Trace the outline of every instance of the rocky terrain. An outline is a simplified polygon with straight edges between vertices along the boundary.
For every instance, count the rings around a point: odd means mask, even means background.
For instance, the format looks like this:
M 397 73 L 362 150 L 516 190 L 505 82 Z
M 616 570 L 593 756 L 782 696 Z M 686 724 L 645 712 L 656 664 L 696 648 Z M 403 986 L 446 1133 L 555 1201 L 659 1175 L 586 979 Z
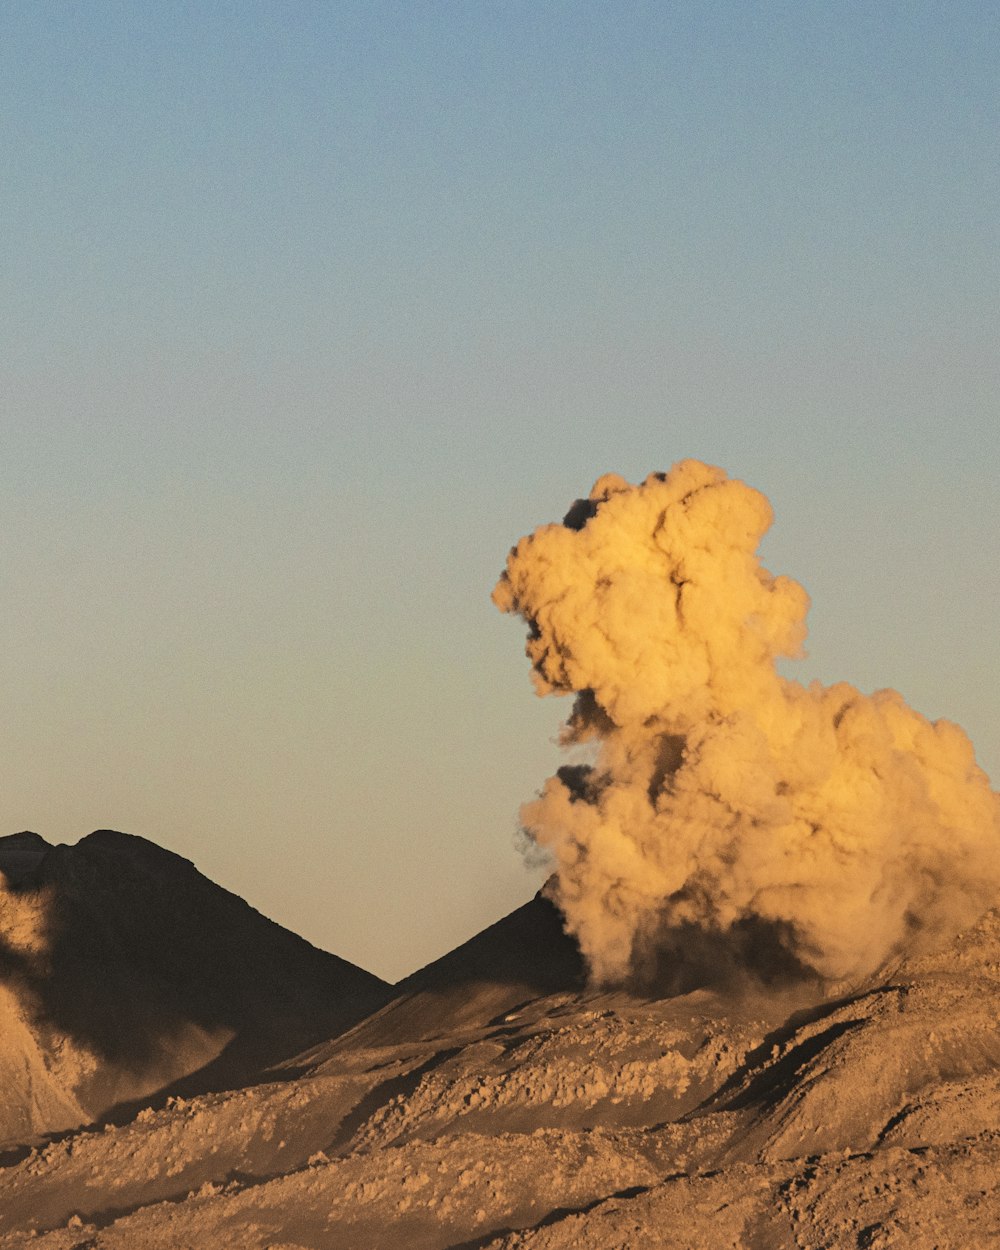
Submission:
M 856 986 L 710 976 L 676 978 L 670 991 L 588 990 L 580 958 L 549 901 L 540 897 L 389 992 L 366 975 L 281 933 L 239 956 L 222 923 L 269 924 L 220 890 L 218 927 L 203 915 L 198 973 L 168 992 L 170 966 L 131 963 L 107 895 L 100 941 L 75 947 L 77 970 L 102 950 L 110 984 L 89 1010 L 56 1022 L 24 1004 L 44 1002 L 43 973 L 22 982 L 15 955 L 29 925 L 19 911 L 29 870 L 12 867 L 5 916 L 4 1120 L 7 1144 L 0 1173 L 0 1247 L 45 1250 L 221 1249 L 270 1250 L 647 1248 L 770 1248 L 984 1247 L 1000 1243 L 1000 919 L 992 912 L 941 951 L 888 964 Z M 125 848 L 137 881 L 152 864 L 187 873 L 192 890 L 217 890 L 150 844 L 104 834 L 69 849 L 5 840 L 10 859 L 57 861 L 34 879 L 70 893 L 58 861 L 78 857 L 77 874 L 97 874 Z M 136 1031 L 118 978 L 128 975 L 136 1003 L 173 1003 L 172 1027 L 158 1037 L 146 1005 L 143 1057 L 156 1053 L 162 1079 L 142 1098 L 129 1086 L 130 1103 L 86 1115 L 87 1091 L 122 1088 Z M 163 1069 L 182 1016 L 202 1036 L 244 1038 L 228 1083 L 207 1045 L 192 1079 L 193 1049 L 173 1077 Z M 299 967 L 280 1006 L 289 1021 L 285 1059 L 276 1063 L 278 969 Z M 91 1014 L 113 1011 L 122 1046 L 100 1050 Z M 94 1056 L 88 1079 L 66 1080 L 66 1051 Z M 267 1022 L 260 1045 L 249 1040 L 253 1014 Z M 233 979 L 214 1017 L 205 1011 L 228 977 Z M 180 1010 L 186 993 L 200 1010 Z

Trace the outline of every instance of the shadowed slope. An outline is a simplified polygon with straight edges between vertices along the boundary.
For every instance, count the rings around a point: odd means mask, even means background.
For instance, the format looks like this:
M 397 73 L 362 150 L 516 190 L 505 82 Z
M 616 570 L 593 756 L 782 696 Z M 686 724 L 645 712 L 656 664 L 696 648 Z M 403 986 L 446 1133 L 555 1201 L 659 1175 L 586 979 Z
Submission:
M 437 960 L 395 984 L 393 1001 L 352 1032 L 348 1045 L 376 1046 L 431 1037 L 451 1029 L 480 1026 L 530 1000 L 559 993 L 578 993 L 586 987 L 586 970 L 576 941 L 565 932 L 559 910 L 539 891 L 531 900 Z
M 553 903 L 540 890 L 530 901 L 443 956 L 399 982 L 395 988 L 398 992 L 410 993 L 473 982 L 493 982 L 527 989 L 537 995 L 583 987 L 585 971 L 577 943 L 565 931 L 562 916 Z
M 183 1079 L 186 1093 L 248 1081 L 262 1068 L 342 1030 L 385 1001 L 390 988 L 379 979 L 288 932 L 200 874 L 190 862 L 139 837 L 101 829 L 72 846 L 51 846 L 28 832 L 0 840 L 0 869 L 6 878 L 0 922 L 0 973 L 6 1014 L 21 1021 L 21 1029 L 5 1028 L 0 1061 L 27 1072 L 20 1097 L 37 1101 L 37 1077 L 44 1073 L 62 1113 L 15 1114 L 19 1094 L 8 1086 L 0 1139 L 10 1140 L 28 1124 L 37 1132 L 100 1117 L 117 1104 L 141 1098 Z

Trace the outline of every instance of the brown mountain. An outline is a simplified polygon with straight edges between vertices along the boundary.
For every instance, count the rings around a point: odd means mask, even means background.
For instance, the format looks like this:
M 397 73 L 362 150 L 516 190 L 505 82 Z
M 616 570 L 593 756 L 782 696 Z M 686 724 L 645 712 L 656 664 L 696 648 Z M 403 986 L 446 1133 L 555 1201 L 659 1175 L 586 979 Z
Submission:
M 561 915 L 541 889 L 534 898 L 445 955 L 398 982 L 387 1005 L 329 1046 L 318 1048 L 313 1057 L 349 1047 L 372 1046 L 415 1041 L 440 1034 L 443 1028 L 479 1027 L 542 996 L 563 992 L 576 993 L 586 988 L 586 970 L 576 942 L 565 933 Z
M 684 973 L 645 993 L 587 989 L 576 950 L 545 898 L 538 898 L 397 986 L 395 997 L 359 1023 L 246 1088 L 169 1100 L 102 1132 L 82 1130 L 0 1166 L 0 1250 L 175 1250 L 179 1248 L 267 1250 L 610 1250 L 956 1250 L 1000 1244 L 1000 1047 L 995 1019 L 1000 983 L 1000 918 L 992 912 L 939 952 L 892 961 L 863 983 L 826 990 L 812 982 L 740 976 L 728 953 L 715 976 L 702 940 Z
M 141 838 L 101 829 L 72 846 L 53 846 L 29 831 L 0 839 L 0 869 L 7 883 L 0 891 L 0 1089 L 0 1142 L 87 1123 L 167 1089 L 191 1093 L 246 1083 L 263 1067 L 342 1030 L 385 1000 L 390 988 L 377 978 L 343 960 L 323 952 L 259 914 L 243 900 L 204 878 L 190 862 Z

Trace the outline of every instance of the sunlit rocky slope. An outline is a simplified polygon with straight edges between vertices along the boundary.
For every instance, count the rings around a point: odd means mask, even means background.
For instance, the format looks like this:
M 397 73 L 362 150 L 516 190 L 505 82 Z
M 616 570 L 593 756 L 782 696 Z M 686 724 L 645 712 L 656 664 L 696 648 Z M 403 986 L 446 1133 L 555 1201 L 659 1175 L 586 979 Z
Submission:
M 540 897 L 401 985 L 386 1003 L 376 982 L 338 962 L 329 966 L 360 994 L 372 994 L 374 1011 L 345 1031 L 332 1017 L 327 1040 L 301 1048 L 291 1028 L 286 1062 L 274 1063 L 275 1028 L 260 1053 L 270 1067 L 241 1086 L 191 1095 L 161 1090 L 110 1122 L 41 1137 L 22 1106 L 23 1146 L 8 1149 L 0 1176 L 0 1247 L 89 1250 L 223 1250 L 310 1250 L 622 1247 L 733 1248 L 986 1247 L 1000 1243 L 1000 921 L 992 912 L 939 952 L 883 966 L 863 983 L 823 989 L 816 983 L 740 979 L 728 966 L 719 985 L 702 957 L 696 975 L 675 979 L 672 992 L 588 991 L 579 955 L 550 903 Z M 285 934 L 261 977 L 220 937 L 238 902 L 220 891 L 204 897 L 202 939 L 170 958 L 172 967 L 198 957 L 185 991 L 242 976 L 227 998 L 264 1019 L 285 959 L 291 969 L 302 949 Z M 104 873 L 113 834 L 81 843 L 79 873 Z M 215 890 L 192 870 L 142 842 L 139 858 L 186 874 L 191 889 Z M 32 1060 L 60 1103 L 58 1045 Z M 106 934 L 120 923 L 112 915 L 147 871 L 133 868 L 133 883 L 104 896 Z M 45 1085 L 19 1086 L 12 1060 L 3 1081 L 8 1103 L 40 1097 Z M 111 960 L 101 1009 L 129 1012 Z M 39 1033 L 20 1008 L 20 1029 L 4 1030 L 5 1043 Z M 157 1038 L 156 1053 L 168 1057 L 176 1029 Z M 18 1006 L 17 978 L 8 977 L 5 994 Z M 44 1000 L 44 974 L 39 970 L 32 991 Z M 215 924 L 209 897 L 222 909 Z M 187 1013 L 208 1034 L 206 1019 Z

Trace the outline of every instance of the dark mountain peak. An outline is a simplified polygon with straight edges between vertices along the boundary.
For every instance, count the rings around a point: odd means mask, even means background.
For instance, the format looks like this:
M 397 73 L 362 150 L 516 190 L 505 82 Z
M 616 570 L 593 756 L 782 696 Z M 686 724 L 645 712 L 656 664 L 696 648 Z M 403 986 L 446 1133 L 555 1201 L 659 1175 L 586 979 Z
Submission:
M 29 830 L 25 830 L 8 835 L 0 836 L 0 851 L 10 848 L 31 848 L 48 849 L 51 845 L 38 833 Z
M 172 855 L 173 853 L 150 840 L 137 835 L 113 829 L 101 828 L 94 831 L 80 839 L 77 846 L 92 849 L 109 849 L 120 853 L 125 851 L 153 853 L 159 855 Z
M 541 994 L 580 989 L 586 981 L 586 970 L 577 942 L 566 932 L 562 914 L 548 896 L 544 885 L 532 899 L 437 960 L 407 977 L 396 986 L 397 991 L 407 992 L 473 981 L 485 981 L 526 986 Z
M 395 984 L 393 999 L 350 1033 L 351 1045 L 383 1046 L 430 1037 L 447 1028 L 479 1027 L 530 999 L 562 994 L 577 995 L 587 988 L 586 966 L 576 940 L 565 931 L 563 916 L 542 888 L 532 899 L 438 959 Z M 324 1062 L 340 1045 L 320 1048 L 307 1059 L 312 1064 Z
M 70 1093 L 79 1105 L 96 1117 L 119 1103 L 144 1098 L 157 1089 L 182 1085 L 187 1093 L 239 1084 L 305 1047 L 334 1036 L 388 1000 L 389 986 L 372 974 L 316 947 L 265 917 L 237 895 L 208 879 L 188 860 L 138 836 L 102 828 L 71 845 L 51 846 L 36 834 L 24 833 L 0 840 L 0 867 L 9 888 L 25 896 L 19 923 L 29 914 L 35 943 L 29 950 L 0 931 L 0 982 L 10 987 L 42 1050 L 54 1043 L 82 1056 Z
M 22 831 L 17 833 L 0 837 L 0 870 L 8 886 L 17 889 L 31 880 L 45 856 L 53 847 L 37 833 L 30 831 Z
M 71 849 L 75 852 L 89 857 L 112 857 L 123 860 L 143 861 L 148 864 L 157 863 L 165 867 L 169 865 L 179 871 L 197 871 L 192 861 L 150 840 L 137 835 L 110 829 L 98 829 L 85 836 Z

